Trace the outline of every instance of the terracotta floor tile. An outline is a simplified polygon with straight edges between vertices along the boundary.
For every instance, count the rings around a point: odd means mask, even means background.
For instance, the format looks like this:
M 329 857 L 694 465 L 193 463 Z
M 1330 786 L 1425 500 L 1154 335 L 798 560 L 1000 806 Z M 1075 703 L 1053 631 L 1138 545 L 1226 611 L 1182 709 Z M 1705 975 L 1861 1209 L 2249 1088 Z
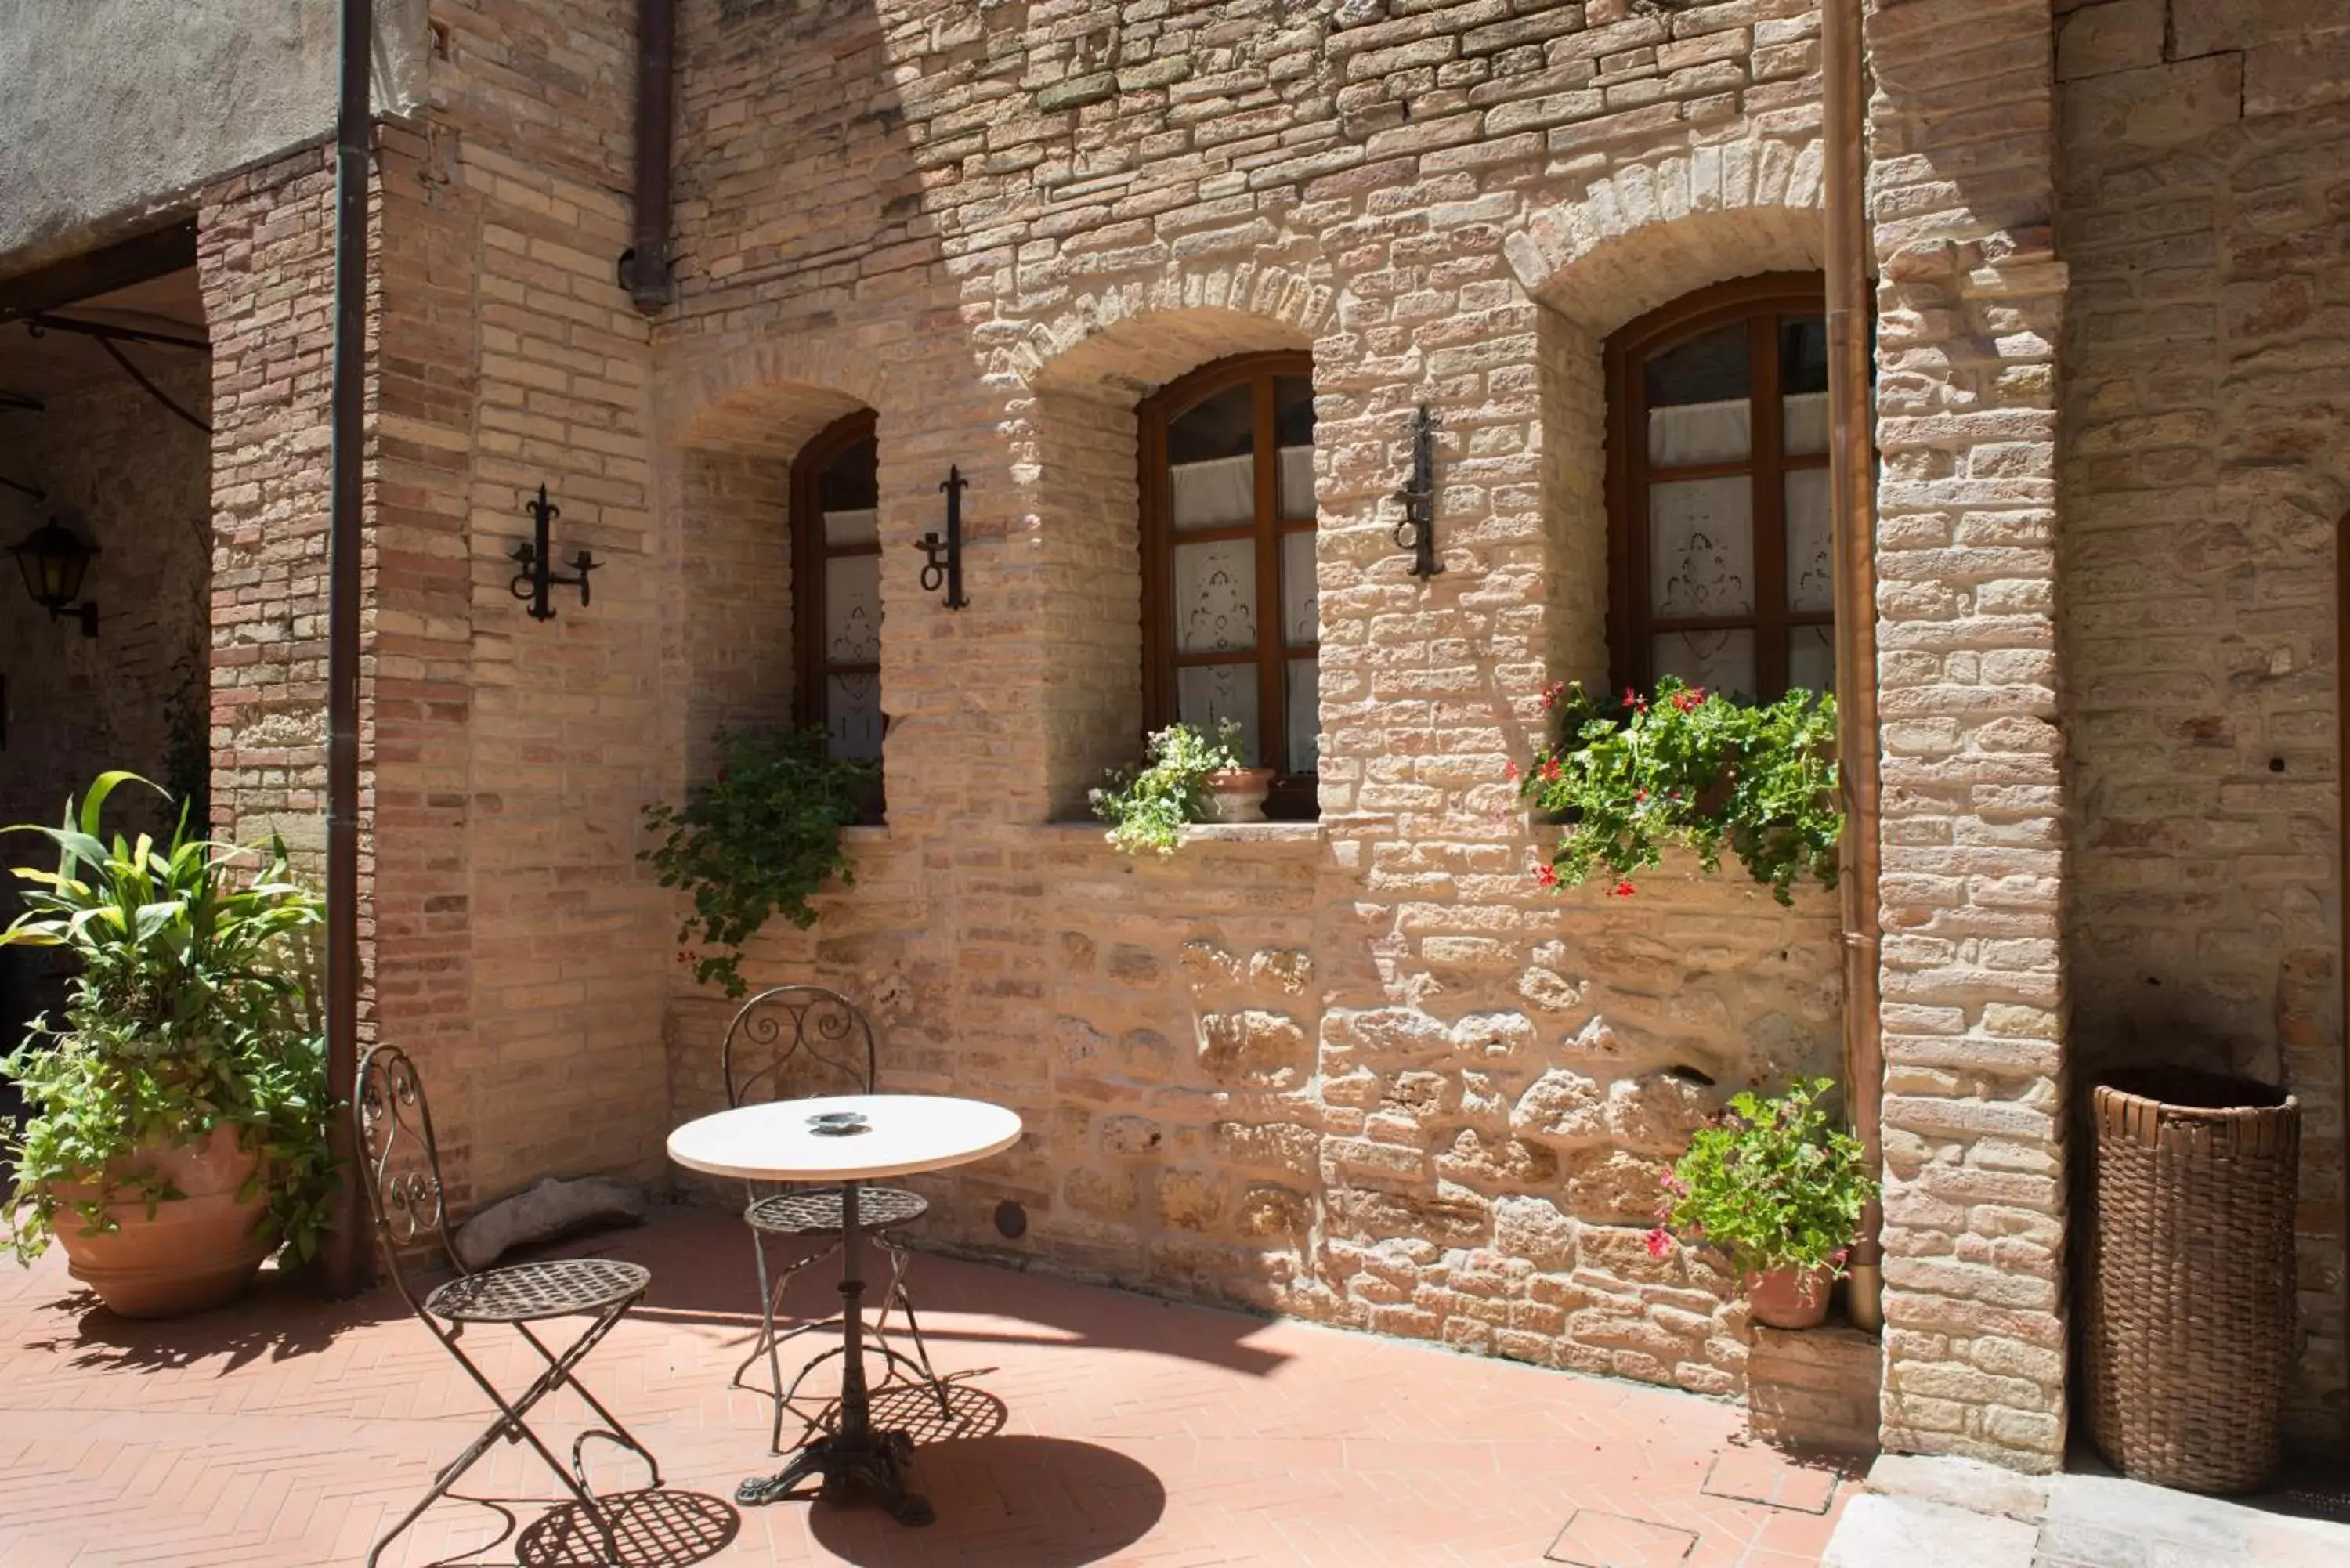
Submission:
M 1590 1510 L 1578 1511 L 1544 1554 L 1549 1560 L 1580 1568 L 1677 1568 L 1687 1560 L 1699 1537 L 1692 1532 L 1625 1516 Z
M 1762 1445 L 1731 1445 L 1722 1449 L 1715 1459 L 1701 1490 L 1709 1496 L 1749 1501 L 1813 1514 L 1824 1514 L 1835 1498 L 1843 1478 L 1837 1469 L 1824 1464 L 1801 1462 Z
M 1808 1477 L 1771 1479 L 1780 1507 L 1756 1500 L 1771 1461 L 1731 1443 L 1742 1423 L 1733 1406 L 1323 1328 L 1197 1309 L 930 1256 L 913 1270 L 934 1364 L 956 1376 L 946 1417 L 905 1388 L 883 1393 L 882 1414 L 918 1438 L 914 1482 L 939 1511 L 938 1525 L 908 1532 L 871 1511 L 794 1502 L 737 1510 L 734 1485 L 775 1468 L 765 1399 L 725 1386 L 754 1327 L 748 1244 L 732 1214 L 675 1209 L 643 1231 L 592 1240 L 576 1249 L 644 1261 L 656 1276 L 651 1298 L 583 1364 L 584 1380 L 660 1456 L 666 1488 L 629 1501 L 629 1561 L 858 1568 L 1069 1568 L 1093 1563 L 1172 1568 L 1528 1568 L 1544 1559 L 1603 1568 L 1802 1568 L 1815 1562 L 1831 1518 L 1783 1506 Z M 344 1568 L 487 1421 L 487 1404 L 388 1291 L 329 1306 L 270 1280 L 237 1306 L 172 1324 L 127 1324 L 95 1307 L 54 1259 L 0 1276 L 0 1568 Z M 499 1444 L 467 1478 L 467 1494 L 511 1499 L 518 1532 L 490 1557 L 560 1564 L 585 1560 L 551 1478 L 528 1450 Z M 434 1508 L 384 1561 L 418 1567 L 497 1536 L 497 1515 L 452 1501 Z M 474 1330 L 466 1348 L 503 1387 L 528 1380 L 536 1359 L 513 1335 Z M 532 1417 L 551 1447 L 566 1456 L 584 1413 L 559 1395 Z M 624 1496 L 644 1485 L 635 1460 L 589 1447 L 598 1486 Z M 787 1304 L 814 1317 L 833 1308 L 831 1280 L 811 1272 L 794 1282 Z

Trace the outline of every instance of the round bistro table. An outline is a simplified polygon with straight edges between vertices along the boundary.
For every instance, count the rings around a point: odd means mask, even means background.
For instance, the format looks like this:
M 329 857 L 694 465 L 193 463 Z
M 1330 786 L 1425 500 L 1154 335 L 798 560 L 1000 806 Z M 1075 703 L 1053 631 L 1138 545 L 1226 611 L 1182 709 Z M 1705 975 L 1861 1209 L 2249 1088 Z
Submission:
M 904 1431 L 874 1431 L 863 1365 L 858 1193 L 867 1180 L 941 1169 L 975 1161 L 1011 1147 L 1024 1130 L 1017 1114 L 992 1104 L 956 1097 L 910 1095 L 817 1096 L 743 1106 L 697 1119 L 671 1132 L 666 1147 L 672 1161 L 701 1172 L 762 1181 L 839 1184 L 842 1196 L 843 1373 L 837 1430 L 801 1447 L 779 1472 L 744 1480 L 736 1490 L 738 1502 L 761 1505 L 783 1496 L 810 1475 L 821 1475 L 823 1500 L 838 1502 L 861 1490 L 903 1524 L 928 1524 L 935 1516 L 928 1502 L 908 1490 L 903 1473 L 911 1461 L 912 1442 Z

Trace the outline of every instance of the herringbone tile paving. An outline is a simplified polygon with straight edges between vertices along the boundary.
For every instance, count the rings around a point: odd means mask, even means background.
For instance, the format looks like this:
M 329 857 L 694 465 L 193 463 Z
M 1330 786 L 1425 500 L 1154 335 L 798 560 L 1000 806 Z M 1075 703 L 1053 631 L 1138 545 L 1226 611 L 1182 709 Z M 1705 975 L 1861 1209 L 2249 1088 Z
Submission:
M 926 1440 L 913 1474 L 941 1518 L 930 1530 L 903 1531 L 872 1511 L 794 1503 L 735 1510 L 733 1485 L 771 1461 L 764 1401 L 724 1386 L 751 1334 L 749 1249 L 733 1216 L 676 1209 L 645 1230 L 578 1244 L 650 1265 L 653 1295 L 585 1365 L 584 1378 L 661 1459 L 666 1490 L 628 1501 L 629 1568 L 700 1562 L 908 1568 L 1076 1568 L 1082 1563 L 1472 1568 L 1575 1561 L 1575 1541 L 1694 1541 L 1679 1568 L 1801 1568 L 1816 1563 L 1842 1497 L 1824 1515 L 1706 1494 L 1700 1488 L 1742 1425 L 1735 1408 L 1684 1396 L 1315 1328 L 1177 1305 L 932 1256 L 914 1276 L 935 1360 L 959 1378 L 957 1435 L 941 1437 L 927 1407 L 904 1407 Z M 0 1568 L 325 1568 L 361 1563 L 373 1538 L 485 1422 L 487 1404 L 387 1290 L 332 1307 L 276 1279 L 233 1308 L 173 1324 L 128 1324 L 96 1307 L 53 1256 L 32 1270 L 0 1272 Z M 501 1444 L 461 1484 L 467 1495 L 513 1498 L 514 1534 L 481 1505 L 442 1503 L 385 1560 L 410 1568 L 443 1562 L 581 1565 L 595 1561 L 532 1455 Z M 502 1386 L 517 1386 L 535 1363 L 513 1336 L 482 1324 L 466 1342 Z M 580 1413 L 559 1396 L 534 1417 L 551 1447 L 567 1453 Z M 590 1447 L 599 1491 L 642 1487 L 634 1461 Z M 813 1314 L 828 1309 L 826 1282 L 804 1275 L 794 1303 Z M 1596 1514 L 1663 1528 L 1647 1532 L 1593 1522 Z M 1749 1480 L 1772 1460 L 1741 1456 Z

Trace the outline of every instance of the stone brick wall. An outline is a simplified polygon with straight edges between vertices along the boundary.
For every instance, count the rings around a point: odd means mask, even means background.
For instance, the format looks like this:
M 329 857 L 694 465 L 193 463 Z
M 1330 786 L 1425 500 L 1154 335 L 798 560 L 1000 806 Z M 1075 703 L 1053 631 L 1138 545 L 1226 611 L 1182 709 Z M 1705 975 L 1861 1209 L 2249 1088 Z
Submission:
M 789 466 L 809 434 L 860 406 L 879 415 L 889 826 L 852 833 L 859 881 L 754 951 L 754 976 L 834 982 L 871 1005 L 891 1086 L 973 1093 L 1018 1106 L 1031 1134 L 999 1162 L 926 1180 L 942 1243 L 1127 1282 L 1721 1393 L 1754 1384 L 1768 1417 L 1847 1423 L 1872 1385 L 1866 1345 L 1752 1345 L 1728 1279 L 1640 1245 L 1660 1165 L 1723 1093 L 1836 1060 L 1835 911 L 1671 868 L 1627 899 L 1538 894 L 1526 871 L 1544 846 L 1503 775 L 1540 733 L 1545 681 L 1605 675 L 1602 343 L 1623 322 L 1716 280 L 1820 264 L 1815 0 L 1192 0 L 1159 6 L 879 0 L 686 0 L 681 10 L 676 306 L 648 327 L 611 275 L 628 231 L 632 7 L 619 0 L 436 0 L 426 110 L 384 128 L 373 346 L 366 813 L 372 1028 L 415 1049 L 435 1080 L 460 1209 L 554 1169 L 658 1173 L 666 1127 L 718 1101 L 714 1046 L 729 1009 L 671 962 L 674 908 L 637 866 L 639 809 L 702 776 L 714 728 L 790 712 Z M 2065 1104 L 2079 1073 L 2154 1029 L 2287 1076 L 2311 1110 L 2299 1424 L 2322 1432 L 2345 1387 L 2333 544 L 2350 491 L 2336 387 L 2345 29 L 2314 0 L 1876 0 L 1868 15 L 1879 389 L 1887 1253 L 1882 1441 L 2051 1469 L 2063 1447 Z M 1206 833 L 1169 863 L 1118 859 L 1076 816 L 1087 784 L 1139 744 L 1133 407 L 1147 391 L 1220 355 L 1280 347 L 1314 356 L 1322 820 Z M 213 387 L 213 741 L 221 820 L 318 840 L 329 173 L 309 152 L 209 186 L 199 217 Z M 534 624 L 506 591 L 523 500 L 543 482 L 563 511 L 556 545 L 599 556 L 595 605 Z M 1438 410 L 1441 576 L 1417 581 L 1392 540 L 1410 409 Z M 917 577 L 950 464 L 965 476 L 969 608 L 949 612 Z
M 1832 899 L 1810 894 L 1786 913 L 1739 879 L 1660 874 L 1629 899 L 1541 895 L 1526 873 L 1541 840 L 1514 811 L 1504 766 L 1539 734 L 1545 680 L 1605 676 L 1600 343 L 1617 325 L 1693 287 L 1819 262 L 1814 7 L 1773 0 L 1682 9 L 1576 5 L 991 6 L 705 2 L 681 9 L 681 306 L 656 327 L 657 503 L 688 626 L 666 664 L 680 789 L 710 725 L 775 711 L 769 668 L 723 628 L 785 625 L 716 564 L 780 560 L 778 497 L 798 443 L 850 406 L 879 412 L 889 826 L 856 838 L 859 874 L 812 932 L 778 934 L 754 955 L 754 978 L 826 980 L 875 1004 L 891 1085 L 976 1094 L 1020 1107 L 1032 1132 L 1015 1154 L 933 1180 L 942 1240 L 1123 1282 L 1724 1393 L 1742 1387 L 1746 1344 L 1730 1282 L 1699 1261 L 1646 1253 L 1660 1165 L 1720 1096 L 1752 1078 L 1833 1068 L 1838 1002 Z M 1322 637 L 1322 822 L 1211 834 L 1167 863 L 1123 861 L 1070 816 L 1100 768 L 1139 746 L 1133 405 L 1147 390 L 1221 355 L 1280 347 L 1314 354 Z M 1420 585 L 1391 542 L 1410 408 L 1439 409 L 1443 575 Z M 679 981 L 669 1003 L 670 1079 L 679 1115 L 712 1105 L 723 1003 Z M 966 476 L 968 609 L 951 613 L 914 580 L 950 462 Z M 991 1223 L 1007 1199 L 1029 1220 L 1016 1243 Z
M 330 159 L 312 150 L 207 186 L 199 211 L 199 275 L 212 349 L 212 739 L 214 822 L 240 841 L 276 832 L 321 871 L 324 852 L 327 463 L 332 324 L 332 174 Z
M 2065 1435 L 2064 1294 L 2065 1007 L 2059 921 L 2065 845 L 2055 639 L 2055 355 L 2068 286 L 2053 244 L 2051 31 L 2048 0 L 1886 0 L 1870 10 L 1872 210 L 1878 267 L 1878 628 L 1883 742 L 1886 1345 L 1884 1444 L 1905 1452 L 1956 1452 L 2044 1471 L 2060 1464 Z
M 379 934 L 378 1028 L 413 1052 L 429 1075 L 461 1210 L 550 1172 L 660 1171 L 662 913 L 635 866 L 639 811 L 656 793 L 663 744 L 657 677 L 673 624 L 648 502 L 646 327 L 614 281 L 614 261 L 627 243 L 634 5 L 613 0 L 517 7 L 452 1 L 432 7 L 442 40 L 429 67 L 425 111 L 384 133 L 369 664 L 377 830 L 371 903 Z M 513 546 L 532 531 L 523 505 L 543 483 L 560 511 L 551 537 L 558 558 L 594 553 L 593 607 L 558 588 L 554 620 L 534 621 L 509 590 Z
M 2340 345 L 2350 318 L 2350 266 L 2341 240 L 2350 204 L 2350 15 L 2318 0 L 2117 0 L 2058 3 L 2063 187 L 2059 232 L 2079 300 L 2066 336 L 2064 593 L 2071 753 L 2081 809 L 2071 899 L 2076 1054 L 2085 1074 L 2115 1062 L 2173 1059 L 2285 1082 L 2303 1106 L 2300 1363 L 2292 1386 L 2292 1418 L 2304 1436 L 2350 1437 L 2345 1348 L 2344 1063 L 2340 1007 L 2338 525 L 2350 506 L 2350 376 Z

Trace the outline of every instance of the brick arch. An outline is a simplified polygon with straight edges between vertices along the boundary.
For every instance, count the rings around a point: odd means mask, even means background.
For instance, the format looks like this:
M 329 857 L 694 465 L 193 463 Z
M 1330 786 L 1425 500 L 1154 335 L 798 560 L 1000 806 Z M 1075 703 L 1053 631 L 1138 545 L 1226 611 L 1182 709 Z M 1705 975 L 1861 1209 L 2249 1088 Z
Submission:
M 889 369 L 868 349 L 837 334 L 793 333 L 705 351 L 661 371 L 664 443 L 681 449 L 789 462 L 807 439 L 834 421 L 862 407 L 880 410 L 886 420 L 892 402 Z
M 1648 312 L 1707 285 L 1763 272 L 1823 267 L 1822 143 L 1773 140 L 1685 150 L 1610 172 L 1571 199 L 1538 210 L 1503 239 L 1504 254 L 1529 294 L 1597 338 Z
M 1241 262 L 1224 267 L 1170 271 L 1162 275 L 1106 286 L 1081 296 L 1052 320 L 1035 324 L 1010 353 L 1010 368 L 1023 384 L 1039 393 L 1066 392 L 1130 403 L 1150 389 L 1211 360 L 1239 352 L 1285 348 L 1308 348 L 1330 319 L 1335 289 L 1319 269 Z

